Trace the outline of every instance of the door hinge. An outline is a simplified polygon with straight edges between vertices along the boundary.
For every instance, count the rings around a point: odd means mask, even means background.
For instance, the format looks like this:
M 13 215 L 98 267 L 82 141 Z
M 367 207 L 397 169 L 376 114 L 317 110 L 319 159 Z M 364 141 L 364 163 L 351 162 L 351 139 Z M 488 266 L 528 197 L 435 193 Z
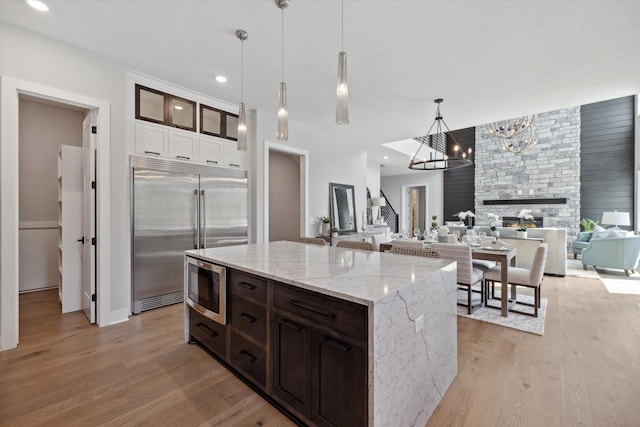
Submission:
M 91 133 L 93 134 L 97 134 L 97 126 L 91 126 Z
M 92 302 L 96 302 L 96 295 L 95 293 L 91 295 L 91 300 Z
M 92 181 L 91 183 L 91 187 L 92 189 L 96 189 L 96 181 Z
M 91 243 L 94 247 L 96 244 L 96 238 L 94 237 L 92 238 L 91 239 Z

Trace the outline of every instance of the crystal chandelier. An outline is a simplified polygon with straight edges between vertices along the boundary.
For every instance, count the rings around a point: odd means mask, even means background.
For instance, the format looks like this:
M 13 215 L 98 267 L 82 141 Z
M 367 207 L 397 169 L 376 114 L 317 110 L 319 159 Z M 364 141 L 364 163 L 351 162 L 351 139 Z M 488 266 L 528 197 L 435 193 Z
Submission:
M 408 169 L 429 171 L 430 170 L 446 170 L 460 168 L 472 165 L 473 163 L 471 159 L 472 149 L 470 148 L 466 151 L 462 149 L 450 132 L 440 113 L 440 105 L 444 100 L 439 98 L 433 101 L 437 104 L 436 119 L 425 136 L 414 138 L 420 145 L 415 154 L 411 158 Z M 453 150 L 454 154 L 451 156 L 447 155 L 448 138 L 454 143 Z M 430 134 L 434 127 L 436 129 L 434 134 Z M 443 125 L 446 130 L 447 134 L 443 130 Z
M 521 153 L 536 145 L 539 139 L 535 131 L 533 124 L 536 115 L 530 115 L 492 123 L 486 125 L 486 129 L 489 134 L 500 139 L 501 143 L 501 147 L 503 151 L 508 151 L 517 154 Z

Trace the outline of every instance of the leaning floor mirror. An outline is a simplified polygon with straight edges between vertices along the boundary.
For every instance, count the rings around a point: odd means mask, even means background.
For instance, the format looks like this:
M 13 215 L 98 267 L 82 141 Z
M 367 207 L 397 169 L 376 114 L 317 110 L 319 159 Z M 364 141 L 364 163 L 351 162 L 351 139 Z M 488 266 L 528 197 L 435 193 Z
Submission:
M 330 197 L 331 219 L 331 226 L 337 228 L 340 234 L 357 233 L 355 201 L 355 193 L 353 185 L 330 183 Z

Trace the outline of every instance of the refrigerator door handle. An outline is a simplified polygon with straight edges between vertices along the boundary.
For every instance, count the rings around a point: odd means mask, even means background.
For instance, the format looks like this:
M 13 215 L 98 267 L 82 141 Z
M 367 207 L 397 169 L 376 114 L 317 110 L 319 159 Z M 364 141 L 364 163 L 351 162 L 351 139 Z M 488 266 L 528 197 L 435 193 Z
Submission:
M 206 249 L 207 247 L 206 220 L 206 216 L 205 195 L 205 190 L 201 190 L 201 194 L 202 214 L 202 221 L 203 239 L 203 243 L 202 248 Z
M 194 223 L 195 231 L 194 229 L 195 237 L 195 249 L 200 249 L 200 229 L 199 225 L 200 221 L 200 214 L 199 203 L 198 192 L 197 188 L 194 192 L 194 215 L 195 213 Z

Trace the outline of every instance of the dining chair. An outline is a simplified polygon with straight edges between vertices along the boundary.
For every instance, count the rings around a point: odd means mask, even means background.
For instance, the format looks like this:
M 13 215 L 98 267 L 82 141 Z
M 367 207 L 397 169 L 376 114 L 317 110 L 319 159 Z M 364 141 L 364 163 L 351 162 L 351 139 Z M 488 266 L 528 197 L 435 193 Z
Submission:
M 327 243 L 324 239 L 320 238 L 302 237 L 300 237 L 298 241 L 299 242 L 303 243 L 319 245 L 323 246 L 327 245 Z
M 397 246 L 393 245 L 389 253 L 404 255 L 418 256 L 425 257 L 434 258 L 438 258 L 441 256 L 437 252 L 431 249 L 427 248 L 419 248 L 407 246 Z
M 520 286 L 534 289 L 534 300 L 533 304 L 526 302 L 520 301 L 516 298 L 515 303 L 535 308 L 533 313 L 512 308 L 509 311 L 535 317 L 538 317 L 538 310 L 541 306 L 541 286 L 543 278 L 547 255 L 548 245 L 543 243 L 536 250 L 531 269 L 515 267 L 508 267 L 508 271 L 507 278 L 508 284 L 500 284 L 506 286 L 510 285 L 516 289 Z M 488 304 L 489 282 L 492 288 L 491 299 L 497 299 L 494 294 L 495 282 L 501 282 L 501 271 L 499 266 L 490 269 L 485 272 L 485 281 L 486 285 L 484 301 L 487 307 L 500 309 L 502 307 L 494 306 Z
M 482 306 L 484 299 L 484 272 L 480 269 L 473 266 L 472 259 L 472 250 L 470 246 L 457 244 L 441 243 L 433 243 L 431 248 L 439 253 L 441 258 L 451 260 L 457 262 L 457 281 L 459 288 L 465 290 L 467 294 L 467 299 L 466 304 L 458 301 L 458 305 L 466 306 L 469 315 L 478 307 Z M 474 307 L 472 295 L 475 293 L 480 293 L 480 302 Z M 473 290 L 473 286 L 480 283 L 480 290 Z
M 356 241 L 352 240 L 340 240 L 336 245 L 336 247 L 341 248 L 345 248 L 359 250 L 371 251 L 375 251 L 375 247 L 374 247 L 373 243 L 369 242 Z

